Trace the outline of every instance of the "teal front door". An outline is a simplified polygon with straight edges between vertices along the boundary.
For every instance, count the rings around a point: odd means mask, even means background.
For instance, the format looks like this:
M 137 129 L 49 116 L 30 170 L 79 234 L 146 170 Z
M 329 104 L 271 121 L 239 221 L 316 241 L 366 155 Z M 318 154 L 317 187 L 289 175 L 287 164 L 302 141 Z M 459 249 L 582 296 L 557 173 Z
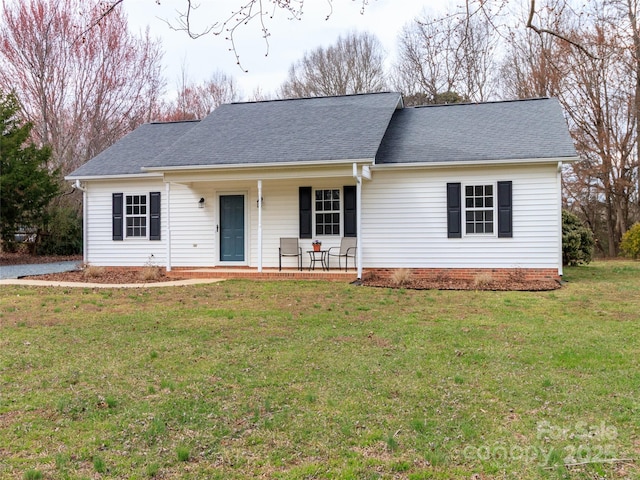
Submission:
M 229 262 L 244 262 L 245 258 L 245 230 L 244 207 L 244 195 L 220 195 L 220 261 Z

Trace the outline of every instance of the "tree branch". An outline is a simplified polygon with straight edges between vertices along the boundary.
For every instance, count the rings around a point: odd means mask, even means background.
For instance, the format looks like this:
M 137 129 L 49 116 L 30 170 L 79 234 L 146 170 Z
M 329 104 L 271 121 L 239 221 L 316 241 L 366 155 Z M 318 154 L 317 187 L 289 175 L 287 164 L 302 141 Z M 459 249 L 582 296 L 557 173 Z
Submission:
M 526 25 L 526 27 L 532 30 L 539 35 L 547 34 L 557 38 L 565 42 L 578 49 L 593 60 L 598 58 L 590 52 L 580 43 L 571 39 L 565 35 L 553 30 L 538 27 L 532 23 L 533 21 L 536 9 L 535 0 L 530 0 L 530 7 L 528 19 Z

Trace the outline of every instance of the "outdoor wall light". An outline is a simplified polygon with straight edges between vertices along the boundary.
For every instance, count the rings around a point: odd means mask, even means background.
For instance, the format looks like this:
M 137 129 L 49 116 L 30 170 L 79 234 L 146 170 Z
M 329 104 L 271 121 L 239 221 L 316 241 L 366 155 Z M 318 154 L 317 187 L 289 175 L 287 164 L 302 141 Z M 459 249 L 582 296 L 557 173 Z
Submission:
M 205 200 L 202 196 L 202 199 L 201 197 L 198 203 L 198 208 L 204 208 L 205 204 Z
M 257 208 L 260 208 L 260 205 L 261 203 L 264 208 L 264 199 L 262 196 L 260 199 L 256 200 L 256 204 Z

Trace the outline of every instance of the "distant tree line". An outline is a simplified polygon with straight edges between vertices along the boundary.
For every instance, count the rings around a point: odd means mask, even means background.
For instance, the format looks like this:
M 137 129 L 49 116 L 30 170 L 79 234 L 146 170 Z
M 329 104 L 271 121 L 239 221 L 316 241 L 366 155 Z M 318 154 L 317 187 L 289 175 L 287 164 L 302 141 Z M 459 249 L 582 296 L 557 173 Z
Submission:
M 581 161 L 564 168 L 564 205 L 593 231 L 597 252 L 611 257 L 618 253 L 623 235 L 640 217 L 640 185 L 638 155 L 640 118 L 640 24 L 638 20 L 638 0 L 593 0 L 584 4 L 573 0 L 531 0 L 521 12 L 515 2 L 491 2 L 471 0 L 438 16 L 425 11 L 398 32 L 398 45 L 393 65 L 374 33 L 354 31 L 337 39 L 334 44 L 305 52 L 291 65 L 286 79 L 276 92 L 254 92 L 251 100 L 360 93 L 390 90 L 403 92 L 405 105 L 506 100 L 545 96 L 557 97 L 562 105 Z M 203 118 L 220 104 L 243 99 L 234 78 L 216 71 L 203 83 L 189 82 L 185 71 L 174 99 L 166 100 L 167 83 L 162 74 L 162 45 L 147 33 L 132 35 L 118 2 L 109 3 L 75 0 L 28 0 L 5 4 L 0 20 L 0 90 L 18 101 L 18 114 L 31 128 L 29 139 L 36 147 L 51 149 L 45 168 L 58 180 L 141 124 L 153 120 L 178 120 Z M 57 195 L 52 201 L 57 207 L 79 211 L 79 195 Z M 300 12 L 303 2 L 286 2 L 292 14 Z

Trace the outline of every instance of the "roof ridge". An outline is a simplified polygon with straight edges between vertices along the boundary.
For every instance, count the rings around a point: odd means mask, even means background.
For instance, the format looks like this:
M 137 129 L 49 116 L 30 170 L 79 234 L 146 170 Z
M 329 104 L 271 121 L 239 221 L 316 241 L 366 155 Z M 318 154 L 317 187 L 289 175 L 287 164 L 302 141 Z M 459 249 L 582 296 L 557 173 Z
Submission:
M 369 95 L 390 94 L 394 94 L 401 95 L 400 92 L 390 91 L 382 91 L 378 92 L 366 92 L 350 94 L 333 95 L 323 96 L 292 97 L 290 98 L 280 98 L 264 100 L 230 102 L 229 105 L 249 104 L 270 103 L 290 101 L 303 100 L 313 100 L 317 99 L 338 98 L 342 98 L 355 97 Z
M 201 121 L 201 119 L 190 119 L 186 120 L 170 120 L 164 121 L 160 120 L 156 120 L 148 122 L 147 124 L 151 125 L 166 124 L 171 124 L 192 123 L 196 123 Z
M 404 108 L 422 108 L 445 107 L 459 106 L 482 105 L 497 104 L 514 103 L 535 101 L 544 100 L 548 100 L 553 97 L 544 97 L 535 97 L 520 99 L 496 100 L 493 101 L 475 102 L 443 103 L 444 104 L 429 104 L 406 107 Z

